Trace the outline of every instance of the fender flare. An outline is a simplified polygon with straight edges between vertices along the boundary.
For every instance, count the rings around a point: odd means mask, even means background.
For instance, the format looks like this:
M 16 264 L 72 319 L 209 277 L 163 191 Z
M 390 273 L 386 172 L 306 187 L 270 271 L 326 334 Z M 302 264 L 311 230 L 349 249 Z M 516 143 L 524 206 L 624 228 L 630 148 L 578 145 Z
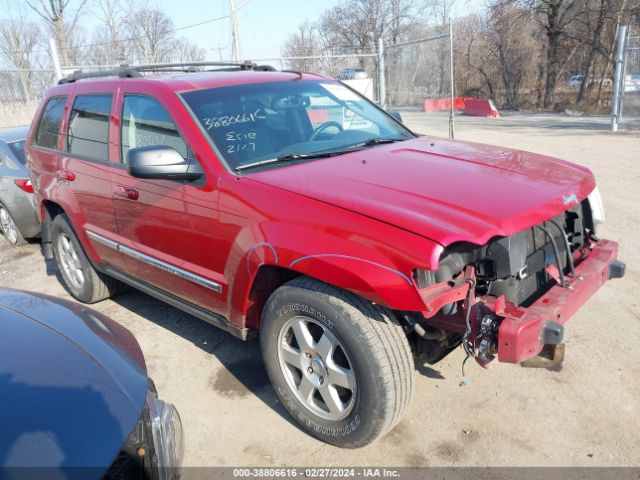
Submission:
M 402 264 L 390 255 L 376 249 L 356 243 L 352 240 L 297 225 L 285 225 L 281 224 L 268 226 L 262 223 L 262 228 L 246 230 L 238 235 L 230 256 L 239 259 L 226 267 L 225 278 L 234 278 L 230 286 L 230 306 L 229 319 L 234 323 L 243 324 L 252 303 L 250 297 L 260 270 L 266 267 L 274 267 L 288 271 L 293 276 L 304 275 L 349 291 L 362 297 L 395 310 L 423 310 L 424 304 L 412 277 L 412 269 L 423 266 L 405 258 Z M 421 246 L 439 248 L 437 244 L 407 232 L 406 236 L 412 236 Z M 305 234 L 314 237 L 314 251 L 308 251 L 309 243 L 305 242 Z M 402 252 L 398 252 L 398 257 L 402 257 Z

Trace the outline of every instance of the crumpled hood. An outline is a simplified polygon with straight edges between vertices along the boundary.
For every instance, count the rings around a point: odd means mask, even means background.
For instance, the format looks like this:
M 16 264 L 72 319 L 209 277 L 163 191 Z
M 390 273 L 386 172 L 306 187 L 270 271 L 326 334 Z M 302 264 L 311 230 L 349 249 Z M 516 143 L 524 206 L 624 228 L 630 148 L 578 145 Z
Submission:
M 421 235 L 445 246 L 460 240 L 484 245 L 492 236 L 513 234 L 549 218 L 571 207 L 586 197 L 595 187 L 595 179 L 587 168 L 542 155 L 505 148 L 437 138 L 421 137 L 393 144 L 384 145 L 340 156 L 249 174 L 248 178 L 355 212 Z

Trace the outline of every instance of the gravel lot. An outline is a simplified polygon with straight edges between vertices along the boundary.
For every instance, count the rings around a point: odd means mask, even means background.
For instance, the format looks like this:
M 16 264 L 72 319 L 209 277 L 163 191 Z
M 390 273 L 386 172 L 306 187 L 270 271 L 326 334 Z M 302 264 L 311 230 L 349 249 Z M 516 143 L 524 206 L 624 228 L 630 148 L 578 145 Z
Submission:
M 552 155 L 589 166 L 597 177 L 605 203 L 608 224 L 599 233 L 620 242 L 620 258 L 628 263 L 626 278 L 608 283 L 566 326 L 566 360 L 560 372 L 500 365 L 486 371 L 469 361 L 467 375 L 471 384 L 460 387 L 463 353 L 460 348 L 438 365 L 420 367 L 414 400 L 406 417 L 390 434 L 376 443 L 361 450 L 341 450 L 321 443 L 302 433 L 292 422 L 276 398 L 262 367 L 258 342 L 243 343 L 194 318 L 141 293 L 131 291 L 94 306 L 131 330 L 139 340 L 161 397 L 174 403 L 181 413 L 186 435 L 186 466 L 200 466 L 640 466 L 640 300 L 638 294 L 640 283 L 640 138 L 638 133 L 609 134 L 605 118 L 512 114 L 499 119 L 457 117 L 457 138 L 518 148 Z M 12 250 L 0 239 L 0 285 L 28 289 L 70 298 L 57 280 L 54 265 L 46 266 L 36 243 Z M 443 136 L 447 134 L 446 116 L 405 113 L 405 122 L 418 132 Z

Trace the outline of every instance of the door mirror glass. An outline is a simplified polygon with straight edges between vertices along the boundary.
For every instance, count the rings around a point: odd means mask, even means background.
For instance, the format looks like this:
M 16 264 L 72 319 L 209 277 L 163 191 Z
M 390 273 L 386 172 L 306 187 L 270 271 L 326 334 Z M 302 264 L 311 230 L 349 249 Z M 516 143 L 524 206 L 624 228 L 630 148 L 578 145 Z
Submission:
M 191 181 L 199 179 L 203 176 L 203 172 L 198 162 L 194 160 L 185 160 L 177 150 L 171 147 L 162 145 L 155 145 L 143 147 L 131 148 L 127 151 L 126 165 L 128 173 L 135 178 L 148 179 L 183 180 Z

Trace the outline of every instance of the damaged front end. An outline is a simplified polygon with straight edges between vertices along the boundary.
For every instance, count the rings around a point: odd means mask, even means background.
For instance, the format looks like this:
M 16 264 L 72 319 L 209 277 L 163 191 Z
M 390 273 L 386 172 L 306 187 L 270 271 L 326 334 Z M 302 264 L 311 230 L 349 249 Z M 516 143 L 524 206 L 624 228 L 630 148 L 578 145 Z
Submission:
M 412 328 L 411 336 L 420 360 L 434 364 L 460 344 L 484 367 L 497 357 L 498 361 L 533 366 L 551 367 L 561 362 L 564 354 L 563 336 L 565 323 L 607 280 L 624 276 L 624 264 L 616 260 L 618 248 L 617 242 L 598 239 L 595 234 L 595 228 L 602 215 L 593 199 L 586 200 L 552 218 L 511 236 L 494 238 L 485 245 L 461 244 L 452 245 L 443 252 L 437 271 L 417 270 L 413 274 L 426 309 L 421 312 L 406 313 L 405 319 Z

